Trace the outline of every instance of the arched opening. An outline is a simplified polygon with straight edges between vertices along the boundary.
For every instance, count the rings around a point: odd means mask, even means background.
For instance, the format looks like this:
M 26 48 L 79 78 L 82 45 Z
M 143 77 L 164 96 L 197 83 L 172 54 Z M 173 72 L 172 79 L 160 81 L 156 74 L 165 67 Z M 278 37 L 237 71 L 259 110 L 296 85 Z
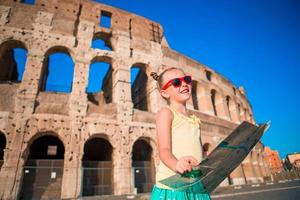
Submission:
M 111 35 L 106 33 L 100 32 L 101 33 L 96 33 L 93 38 L 91 45 L 91 48 L 96 49 L 111 51 L 112 51 L 112 49 L 111 40 L 110 42 Z
M 251 123 L 254 123 L 253 114 L 251 112 L 249 115 L 249 119 Z
M 244 110 L 244 117 L 246 121 L 249 121 L 248 115 L 248 111 L 245 107 Z
M 103 11 L 105 10 L 101 11 L 101 13 L 99 25 L 101 27 L 107 28 L 111 28 L 111 21 L 112 13 L 107 11 Z
M 0 170 L 1 168 L 4 163 L 4 150 L 6 146 L 6 140 L 5 136 L 1 131 L 0 134 Z
M 232 87 L 234 95 L 236 95 L 236 88 L 234 87 Z
M 106 139 L 102 138 L 92 138 L 85 143 L 84 148 L 84 154 L 82 160 L 82 178 L 83 176 L 82 185 L 82 195 L 87 196 L 106 195 L 113 194 L 113 184 L 112 153 L 113 149 L 111 144 Z
M 226 96 L 226 104 L 228 111 L 229 119 L 232 120 L 232 113 L 231 115 L 232 108 L 232 104 L 229 96 Z
M 206 70 L 205 69 L 206 79 L 209 81 L 213 80 L 212 79 L 212 73 L 210 71 Z
M 88 85 L 86 90 L 88 99 L 88 114 L 97 112 L 100 113 L 113 113 L 114 111 L 114 107 L 112 104 L 112 75 L 113 71 L 112 64 L 112 59 L 108 57 L 102 56 L 104 57 L 95 57 L 91 62 L 89 73 Z M 106 105 L 111 104 L 111 107 Z
M 148 109 L 148 101 L 149 97 L 148 96 L 148 77 L 146 72 L 146 68 L 145 64 L 137 63 L 139 64 L 134 64 L 131 68 L 131 96 L 134 108 L 137 109 L 145 111 L 149 110 Z
M 14 40 L 10 40 L 0 45 L 0 82 L 21 82 L 23 77 L 23 73 L 25 69 L 25 67 L 27 56 L 27 51 L 24 44 L 22 42 Z
M 97 105 L 105 104 L 113 102 L 112 101 L 112 73 L 111 60 L 110 58 L 102 57 L 96 57 L 96 58 L 92 60 L 90 67 L 89 73 L 88 88 L 87 86 L 88 100 L 91 102 Z
M 216 101 L 216 90 L 212 89 L 211 92 L 211 101 L 213 109 L 214 115 L 217 116 Z
M 211 145 L 208 143 L 204 143 L 203 146 L 203 158 L 206 158 L 208 156 L 210 148 Z
M 54 92 L 69 93 L 72 91 L 72 87 L 74 72 L 74 63 L 72 58 L 67 48 L 63 47 L 52 47 L 46 54 L 45 59 L 43 65 L 43 70 L 40 91 Z
M 132 151 L 132 166 L 134 177 L 134 186 L 136 189 L 138 194 L 139 193 L 149 192 L 151 191 L 154 184 L 154 180 L 155 180 L 154 176 L 155 172 L 154 162 L 152 156 L 152 148 L 149 143 L 150 142 L 143 139 L 139 139 L 134 143 Z
M 41 199 L 45 198 L 60 199 L 61 197 L 61 188 L 63 171 L 64 163 L 64 146 L 60 139 L 51 133 L 45 133 L 49 135 L 42 136 L 33 141 L 29 148 L 29 154 L 23 170 L 23 176 L 22 187 L 20 195 L 20 199 Z
M 199 110 L 199 106 L 198 95 L 198 85 L 196 81 L 192 81 L 192 96 L 193 106 L 195 110 Z
M 237 106 L 238 112 L 237 110 L 240 121 L 243 121 L 241 117 L 241 106 L 238 102 Z
M 35 0 L 21 0 L 21 4 L 22 3 L 33 5 L 35 4 Z

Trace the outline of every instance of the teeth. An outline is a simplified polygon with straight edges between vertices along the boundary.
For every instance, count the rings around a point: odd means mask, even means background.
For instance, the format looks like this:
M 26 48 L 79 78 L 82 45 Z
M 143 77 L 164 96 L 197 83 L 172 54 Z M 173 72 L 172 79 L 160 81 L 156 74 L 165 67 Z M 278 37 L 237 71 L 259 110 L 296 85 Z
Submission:
M 190 91 L 186 89 L 182 91 L 180 92 L 182 93 L 188 93 Z

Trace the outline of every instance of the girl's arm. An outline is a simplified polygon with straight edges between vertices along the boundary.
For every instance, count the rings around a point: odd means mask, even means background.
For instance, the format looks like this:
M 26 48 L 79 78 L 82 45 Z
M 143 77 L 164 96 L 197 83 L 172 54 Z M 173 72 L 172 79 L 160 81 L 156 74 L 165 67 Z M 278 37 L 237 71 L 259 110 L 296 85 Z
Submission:
M 173 117 L 173 113 L 168 109 L 166 108 L 162 108 L 158 113 L 156 119 L 157 138 L 158 142 L 158 147 L 160 160 L 169 168 L 175 172 L 183 173 L 183 172 L 187 171 L 191 171 L 192 167 L 198 164 L 197 160 L 193 157 L 191 156 L 187 156 L 183 157 L 178 160 L 177 159 L 172 153 L 172 146 L 171 129 Z

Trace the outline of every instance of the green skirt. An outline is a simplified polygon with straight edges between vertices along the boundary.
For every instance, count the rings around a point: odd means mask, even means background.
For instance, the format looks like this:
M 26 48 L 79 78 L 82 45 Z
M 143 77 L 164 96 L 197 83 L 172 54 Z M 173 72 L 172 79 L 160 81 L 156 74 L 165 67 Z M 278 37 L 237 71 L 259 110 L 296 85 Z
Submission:
M 210 195 L 207 193 L 195 193 L 187 191 L 181 191 L 165 189 L 154 186 L 152 192 L 150 200 L 211 200 Z

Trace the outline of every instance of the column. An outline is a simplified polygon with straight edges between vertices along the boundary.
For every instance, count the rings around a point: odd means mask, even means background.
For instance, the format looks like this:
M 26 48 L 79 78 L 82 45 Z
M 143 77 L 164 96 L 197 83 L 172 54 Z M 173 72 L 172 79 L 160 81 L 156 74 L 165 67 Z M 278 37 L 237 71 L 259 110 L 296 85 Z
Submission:
M 64 166 L 64 170 L 62 179 L 61 194 L 61 198 L 64 199 L 76 199 L 80 197 L 81 191 L 81 161 L 83 153 L 83 148 L 79 140 L 80 131 L 80 127 L 82 126 L 80 122 L 72 122 L 72 128 L 71 133 L 65 141 L 70 141 L 65 145 Z
M 74 74 L 72 88 L 72 92 L 70 97 L 69 104 L 70 107 L 69 112 L 70 116 L 84 116 L 86 115 L 87 101 L 87 97 L 86 90 L 88 83 L 88 73 L 90 61 L 86 59 L 81 58 L 79 61 L 79 59 L 75 61 L 74 70 Z
M 253 150 L 252 158 L 252 162 L 254 169 L 256 177 L 256 182 L 263 182 L 263 179 L 259 163 L 258 152 L 257 150 Z
M 234 185 L 241 185 L 246 184 L 245 176 L 243 170 L 242 166 L 240 164 L 230 175 L 231 181 L 233 184 Z
M 255 183 L 256 181 L 256 179 L 254 170 L 253 166 L 251 162 L 251 152 L 242 163 L 242 167 L 245 175 L 246 181 L 248 183 Z
M 238 107 L 236 103 L 236 101 L 235 103 L 232 99 L 230 103 L 231 105 L 229 109 L 231 110 L 229 110 L 231 114 L 231 120 L 236 123 L 240 123 L 241 119 L 240 121 L 240 117 Z
M 113 101 L 117 106 L 117 117 L 118 121 L 124 124 L 128 122 L 132 121 L 133 109 L 133 104 L 131 98 L 130 72 L 129 65 L 123 62 L 118 61 L 114 61 L 113 65 L 114 69 L 114 71 L 112 75 L 113 83 L 112 96 L 113 94 Z
M 131 156 L 132 146 L 130 145 L 129 130 L 129 126 L 123 126 L 121 127 L 120 127 L 122 131 L 122 139 L 118 141 L 119 143 L 114 150 L 113 155 L 113 164 L 114 170 L 113 168 L 114 190 L 114 194 L 116 195 L 129 194 L 133 192 L 132 183 L 132 171 L 131 162 L 132 164 Z
M 226 120 L 230 120 L 229 111 L 227 106 L 226 99 L 222 96 L 216 92 L 215 100 L 215 104 L 217 112 L 217 116 Z
M 7 140 L 7 145 L 5 155 L 5 161 L 1 169 L 0 178 L 0 193 L 1 199 L 17 199 L 18 192 L 21 190 L 22 182 L 21 184 L 23 172 L 23 168 L 25 161 L 23 157 L 23 153 L 22 149 L 24 138 L 24 124 L 25 126 L 24 120 L 21 120 L 21 114 L 16 114 L 13 120 L 14 124 L 14 128 L 12 126 L 8 132 L 12 135 L 10 144 Z
M 199 108 L 200 112 L 202 112 L 210 115 L 214 115 L 213 105 L 212 104 L 210 90 L 207 88 L 200 87 L 199 90 L 198 99 L 199 97 Z
M 43 56 L 40 51 L 39 54 L 33 54 L 32 52 L 28 52 L 27 57 L 24 74 L 23 75 L 23 79 L 21 84 L 17 91 L 17 95 L 15 101 L 15 111 L 19 113 L 25 113 L 29 114 L 33 113 L 35 104 L 35 99 L 38 93 L 40 81 L 43 65 L 44 56 Z

